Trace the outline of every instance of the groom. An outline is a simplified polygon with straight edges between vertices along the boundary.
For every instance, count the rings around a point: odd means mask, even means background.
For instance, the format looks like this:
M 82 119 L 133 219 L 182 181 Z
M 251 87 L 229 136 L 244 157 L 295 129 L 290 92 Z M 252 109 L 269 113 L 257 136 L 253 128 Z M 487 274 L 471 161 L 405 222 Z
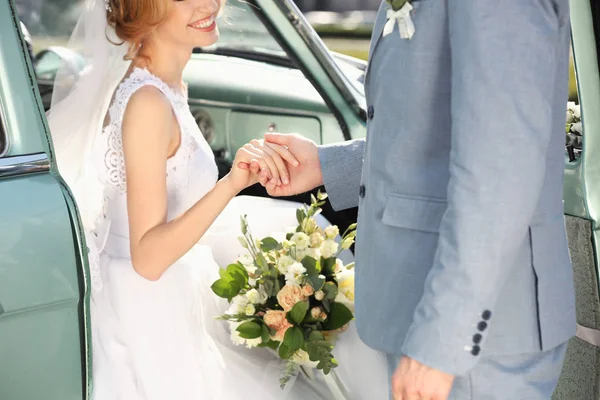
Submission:
M 359 206 L 359 223 L 356 250 L 356 321 L 361 338 L 370 346 L 388 354 L 394 399 L 550 399 L 560 373 L 568 339 L 575 333 L 574 289 L 563 219 L 562 188 L 565 111 L 567 99 L 570 30 L 568 0 L 412 0 L 410 16 L 416 30 L 410 40 L 409 20 L 395 17 L 390 3 L 382 3 L 374 29 L 365 86 L 368 108 L 368 139 L 321 147 L 297 135 L 266 134 L 266 141 L 288 146 L 301 163 L 300 167 L 290 167 L 290 186 L 267 187 L 272 195 L 287 195 L 306 191 L 324 183 L 333 205 L 337 210 Z M 403 7 L 404 0 L 393 0 L 395 8 Z

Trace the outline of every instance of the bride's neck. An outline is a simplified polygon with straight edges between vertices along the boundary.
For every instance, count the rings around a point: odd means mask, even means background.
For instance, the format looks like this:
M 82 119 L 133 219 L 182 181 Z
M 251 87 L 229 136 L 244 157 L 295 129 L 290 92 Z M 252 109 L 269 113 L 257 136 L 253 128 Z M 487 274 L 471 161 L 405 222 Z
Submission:
M 158 77 L 170 86 L 177 88 L 181 87 L 183 71 L 192 54 L 192 49 L 186 49 L 148 44 L 147 46 L 143 46 L 135 59 L 134 58 L 133 64 L 138 67 L 147 68 L 150 72 Z

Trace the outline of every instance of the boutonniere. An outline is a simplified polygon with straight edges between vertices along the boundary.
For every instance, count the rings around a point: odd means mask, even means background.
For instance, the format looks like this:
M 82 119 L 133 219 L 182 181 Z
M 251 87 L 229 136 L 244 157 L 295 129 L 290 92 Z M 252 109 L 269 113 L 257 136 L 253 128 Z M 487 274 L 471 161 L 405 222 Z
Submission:
M 400 37 L 403 39 L 411 39 L 415 32 L 415 27 L 410 15 L 410 12 L 414 9 L 411 4 L 412 0 L 386 0 L 389 5 L 390 3 L 391 9 L 387 9 L 387 21 L 384 28 L 383 35 L 384 37 L 392 33 L 394 26 L 397 21 Z

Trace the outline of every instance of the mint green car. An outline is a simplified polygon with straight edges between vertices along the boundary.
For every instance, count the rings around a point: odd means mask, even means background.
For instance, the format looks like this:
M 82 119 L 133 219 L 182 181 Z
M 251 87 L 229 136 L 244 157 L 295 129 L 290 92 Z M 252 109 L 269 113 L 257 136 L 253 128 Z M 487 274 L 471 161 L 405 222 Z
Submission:
M 0 1 L 0 400 L 78 400 L 91 398 L 91 356 L 88 306 L 90 286 L 82 228 L 75 202 L 57 170 L 44 112 L 47 107 L 56 68 L 66 62 L 77 75 L 86 62 L 62 47 L 66 39 L 58 34 L 50 36 L 48 27 L 28 26 L 36 56 L 30 61 L 13 0 Z M 358 60 L 334 54 L 328 50 L 290 0 L 229 0 L 222 27 L 222 39 L 216 47 L 197 49 L 185 73 L 190 89 L 190 105 L 222 168 L 226 172 L 238 147 L 269 130 L 301 133 L 321 144 L 364 137 L 366 130 L 365 98 L 362 86 L 366 64 Z M 573 338 L 555 399 L 586 400 L 600 399 L 600 343 L 596 342 L 600 329 L 600 302 L 598 278 L 598 223 L 600 219 L 600 135 L 600 79 L 597 40 L 600 36 L 600 5 L 596 0 L 572 1 L 573 44 L 584 125 L 584 139 L 580 149 L 565 149 L 565 211 L 576 278 L 578 317 L 581 338 Z M 61 9 L 50 20 L 64 28 L 80 3 L 73 0 L 71 9 Z M 355 218 L 355 210 L 340 214 L 326 209 L 328 219 L 342 226 Z M 244 194 L 266 195 L 258 188 L 252 188 Z M 305 201 L 307 197 L 299 196 L 291 200 Z

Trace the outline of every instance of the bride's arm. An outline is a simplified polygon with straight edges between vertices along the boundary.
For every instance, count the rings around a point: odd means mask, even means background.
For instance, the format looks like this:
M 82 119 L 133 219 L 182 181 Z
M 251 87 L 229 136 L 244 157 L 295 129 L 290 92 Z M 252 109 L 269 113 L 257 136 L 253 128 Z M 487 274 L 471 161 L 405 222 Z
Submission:
M 246 149 L 239 150 L 231 172 L 217 183 L 214 188 L 187 211 L 171 221 L 167 221 L 167 201 L 166 168 L 170 141 L 177 132 L 177 122 L 173 114 L 170 103 L 159 91 L 152 87 L 145 87 L 138 90 L 130 99 L 124 118 L 122 128 L 127 186 L 127 198 L 130 233 L 130 250 L 134 270 L 143 277 L 150 280 L 158 280 L 166 270 L 196 244 L 232 198 L 243 189 L 257 181 L 257 176 L 248 170 L 239 168 L 238 162 L 249 162 L 260 157 Z M 262 166 L 269 168 L 267 163 L 260 159 Z

